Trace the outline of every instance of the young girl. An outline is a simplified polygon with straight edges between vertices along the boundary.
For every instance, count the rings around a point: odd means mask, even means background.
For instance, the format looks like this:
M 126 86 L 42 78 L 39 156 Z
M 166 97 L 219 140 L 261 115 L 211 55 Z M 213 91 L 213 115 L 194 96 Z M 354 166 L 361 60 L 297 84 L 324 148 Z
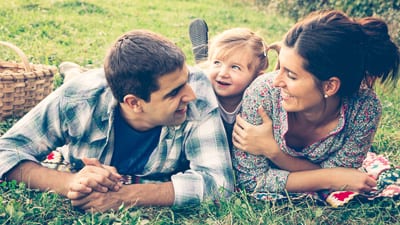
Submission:
M 232 132 L 236 117 L 241 109 L 242 98 L 245 90 L 256 77 L 264 73 L 268 66 L 268 62 L 267 51 L 269 50 L 262 38 L 254 32 L 247 28 L 232 28 L 224 31 L 213 38 L 210 42 L 208 52 L 208 57 L 206 61 L 199 64 L 208 76 L 211 82 L 219 103 L 219 107 L 231 149 L 232 149 Z M 193 35 L 193 22 L 200 26 L 207 27 L 203 20 L 194 20 L 191 25 L 191 38 Z M 205 43 L 196 43 L 200 46 L 203 46 L 202 57 L 206 51 L 204 51 Z M 207 34 L 196 34 L 197 37 L 202 36 L 206 37 Z M 198 47 L 194 46 L 194 53 L 196 54 Z M 203 31 L 208 29 L 204 28 L 199 30 Z M 207 38 L 202 38 L 202 40 L 207 40 Z M 192 44 L 194 42 L 192 37 Z M 197 59 L 200 57 L 194 57 Z

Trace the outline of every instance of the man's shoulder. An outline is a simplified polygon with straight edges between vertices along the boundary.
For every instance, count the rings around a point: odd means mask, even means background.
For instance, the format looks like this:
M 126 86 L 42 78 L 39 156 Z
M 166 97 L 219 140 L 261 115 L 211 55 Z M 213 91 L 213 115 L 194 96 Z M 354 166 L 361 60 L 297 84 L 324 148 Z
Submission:
M 198 116 L 202 117 L 214 110 L 218 109 L 218 104 L 216 96 L 214 92 L 211 84 L 204 72 L 197 68 L 193 67 L 189 67 L 190 73 L 188 84 L 192 87 L 197 99 L 190 104 L 190 110 L 197 112 Z
M 61 86 L 64 90 L 64 96 L 72 98 L 76 97 L 81 98 L 86 98 L 104 92 L 108 86 L 105 77 L 103 69 L 92 69 L 83 73 L 71 80 Z

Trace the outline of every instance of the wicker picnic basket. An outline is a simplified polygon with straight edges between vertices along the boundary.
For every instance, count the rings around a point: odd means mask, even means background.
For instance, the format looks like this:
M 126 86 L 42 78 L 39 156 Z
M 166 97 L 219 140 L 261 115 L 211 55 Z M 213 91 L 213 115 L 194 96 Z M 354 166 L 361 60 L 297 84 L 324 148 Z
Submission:
M 52 66 L 34 64 L 30 64 L 25 54 L 16 46 L 8 42 L 0 41 L 0 45 L 10 48 L 16 52 L 21 59 L 22 63 L 4 61 L 0 61 L 0 121 L 9 118 L 17 118 L 22 116 L 26 113 L 45 97 L 53 90 L 53 78 L 57 71 L 57 68 Z

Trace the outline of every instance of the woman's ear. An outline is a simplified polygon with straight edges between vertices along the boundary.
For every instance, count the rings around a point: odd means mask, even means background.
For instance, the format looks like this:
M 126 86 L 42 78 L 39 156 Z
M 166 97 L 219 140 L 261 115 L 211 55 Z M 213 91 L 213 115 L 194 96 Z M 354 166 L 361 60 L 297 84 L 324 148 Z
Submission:
M 123 100 L 123 103 L 130 108 L 135 112 L 141 112 L 143 111 L 142 106 L 142 99 L 139 98 L 134 95 L 130 94 L 129 94 L 125 96 Z
M 330 80 L 324 81 L 323 87 L 324 89 L 324 95 L 327 96 L 332 96 L 336 94 L 339 90 L 340 89 L 341 83 L 340 79 L 337 77 L 332 77 L 328 79 Z

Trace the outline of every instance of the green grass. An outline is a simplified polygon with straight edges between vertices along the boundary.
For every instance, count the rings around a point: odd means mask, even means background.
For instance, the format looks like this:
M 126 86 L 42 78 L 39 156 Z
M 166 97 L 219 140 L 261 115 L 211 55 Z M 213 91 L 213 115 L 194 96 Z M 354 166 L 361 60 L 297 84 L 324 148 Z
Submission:
M 20 1 L 4 1 L 0 2 L 0 36 L 1 40 L 13 42 L 25 52 L 33 63 L 43 63 L 57 65 L 62 61 L 71 60 L 83 65 L 91 64 L 95 66 L 101 65 L 105 53 L 109 45 L 119 36 L 126 31 L 138 28 L 149 29 L 161 33 L 171 39 L 187 53 L 189 63 L 193 63 L 188 35 L 188 26 L 191 20 L 200 16 L 209 22 L 210 36 L 225 29 L 235 26 L 243 26 L 250 27 L 264 36 L 267 42 L 271 42 L 280 38 L 289 25 L 289 20 L 266 15 L 250 5 L 233 1 L 214 1 L 210 0 L 204 1 L 179 1 L 175 0 L 163 1 L 112 1 L 101 0 L 73 1 L 69 0 L 35 1 Z M 14 58 L 12 53 L 2 53 L 6 59 Z
M 211 37 L 227 28 L 238 27 L 249 27 L 263 36 L 267 43 L 279 40 L 294 22 L 256 7 L 251 3 L 258 1 L 234 1 L 194 0 L 190 1 L 164 0 L 145 1 L 137 0 L 117 0 L 113 1 L 99 0 L 9 0 L 0 2 L 0 40 L 12 42 L 21 48 L 32 63 L 45 64 L 58 66 L 61 61 L 73 61 L 89 67 L 96 67 L 100 66 L 108 46 L 119 36 L 126 31 L 138 28 L 149 29 L 165 35 L 183 49 L 187 56 L 189 64 L 194 64 L 188 33 L 188 26 L 191 20 L 197 17 L 203 17 L 208 23 Z M 356 200 L 343 207 L 336 209 L 308 199 L 298 202 L 257 202 L 248 198 L 242 193 L 237 193 L 233 198 L 221 201 L 219 204 L 205 203 L 198 207 L 175 208 L 167 207 L 122 208 L 118 212 L 86 214 L 73 209 L 68 200 L 52 193 L 35 191 L 13 182 L 2 182 L 0 186 L 0 224 L 155 224 L 400 224 L 399 200 L 384 199 L 366 202 Z M 382 121 L 374 142 L 374 150 L 387 156 L 399 166 L 400 164 L 400 89 L 384 91 L 379 86 L 377 92 L 382 101 L 383 109 Z M 15 53 L 5 48 L 0 48 L 0 60 L 19 60 Z M 0 123 L 0 134 L 4 133 L 15 121 L 11 120 Z M 272 66 L 276 57 L 272 53 Z

